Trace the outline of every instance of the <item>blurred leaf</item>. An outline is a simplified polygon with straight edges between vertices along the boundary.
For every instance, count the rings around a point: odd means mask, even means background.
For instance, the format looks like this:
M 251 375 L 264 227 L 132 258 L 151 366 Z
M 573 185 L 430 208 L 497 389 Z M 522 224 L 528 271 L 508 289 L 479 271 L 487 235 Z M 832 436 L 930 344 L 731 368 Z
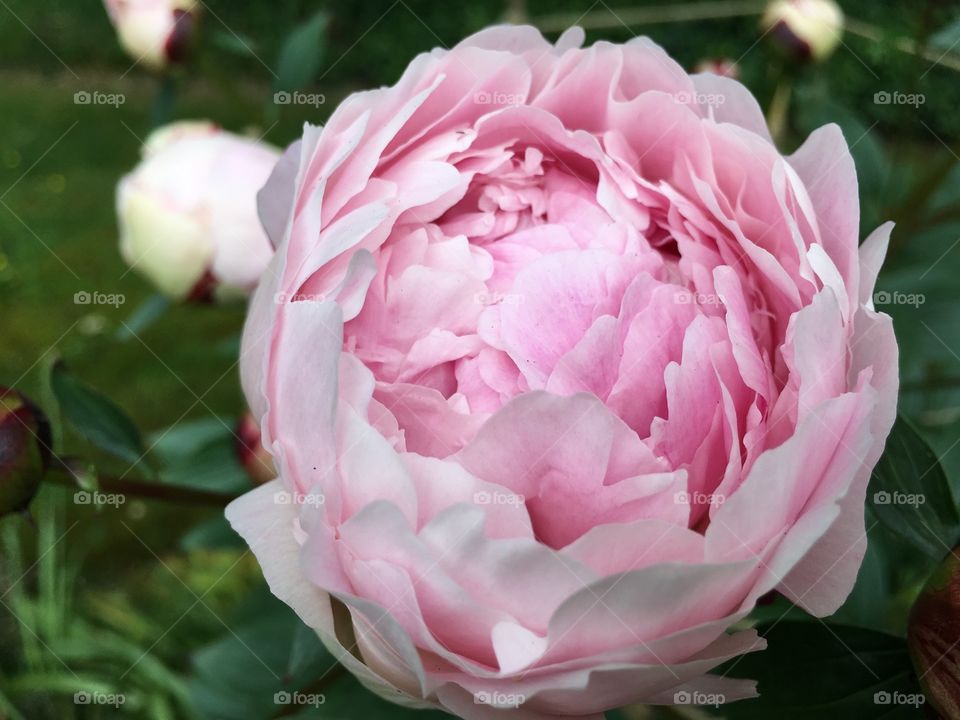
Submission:
M 51 370 L 51 385 L 64 416 L 73 428 L 95 446 L 133 464 L 139 464 L 146 451 L 141 435 L 135 424 L 123 410 L 100 392 L 85 384 L 69 372 L 62 363 L 56 363 Z
M 170 299 L 158 293 L 151 296 L 137 307 L 120 328 L 116 331 L 115 338 L 120 341 L 125 342 L 142 332 L 159 319 L 170 306 Z
M 271 718 L 281 709 L 274 697 L 281 692 L 294 693 L 336 667 L 336 662 L 325 650 L 310 645 L 300 636 L 302 623 L 289 607 L 265 591 L 253 595 L 238 619 L 230 618 L 227 624 L 230 629 L 217 641 L 196 653 L 193 664 L 195 669 L 190 685 L 195 705 L 202 716 L 214 720 L 239 718 Z M 364 717 L 351 709 L 350 717 Z
M 810 718 L 843 718 L 847 720 L 868 720 L 924 717 L 918 709 L 903 702 L 905 697 L 919 693 L 904 639 L 870 630 L 842 626 L 785 621 L 758 627 L 759 633 L 767 639 L 767 649 L 730 661 L 715 672 L 719 675 L 758 680 L 759 698 L 721 705 L 715 714 L 734 720 L 767 720 L 775 716 L 779 720 L 806 720 Z M 893 698 L 894 692 L 899 703 L 883 702 Z
M 312 668 L 317 667 L 325 662 L 329 665 L 329 654 L 317 635 L 311 628 L 301 622 L 295 630 L 286 674 L 290 677 L 301 677 L 310 672 Z
M 273 90 L 290 92 L 307 86 L 315 77 L 319 69 L 325 46 L 325 35 L 328 19 L 326 13 L 321 11 L 296 27 L 287 37 L 280 52 L 276 65 L 276 76 Z
M 324 702 L 318 706 L 305 708 L 290 717 L 296 720 L 323 720 L 357 718 L 388 718 L 392 720 L 451 720 L 451 715 L 437 711 L 413 709 L 393 704 L 379 697 L 364 687 L 353 676 L 347 675 L 340 678 L 324 692 Z
M 241 57 L 256 57 L 256 44 L 254 40 L 247 35 L 219 29 L 212 34 L 212 41 L 213 45 Z
M 932 35 L 928 40 L 928 44 L 932 47 L 945 52 L 956 51 L 960 44 L 960 18 L 957 19 Z
M 878 525 L 873 518 L 868 518 L 868 546 L 853 589 L 841 608 L 831 618 L 831 622 L 893 632 L 896 628 L 891 626 L 893 588 L 891 581 L 891 572 L 892 562 L 887 552 L 886 543 L 888 536 L 883 525 Z
M 191 551 L 201 549 L 234 549 L 243 550 L 247 547 L 245 542 L 232 528 L 222 514 L 221 514 L 192 528 L 181 537 L 179 544 L 180 548 L 186 551 Z
M 164 463 L 159 475 L 166 483 L 209 490 L 238 491 L 249 489 L 249 479 L 238 459 L 234 431 L 235 419 L 221 417 L 214 417 L 181 423 L 155 434 L 151 439 L 154 454 Z
M 887 443 L 884 454 L 874 471 L 868 495 L 868 504 L 881 522 L 932 557 L 939 559 L 956 544 L 960 530 L 960 517 L 946 477 L 938 459 L 924 440 L 904 417 L 898 417 Z

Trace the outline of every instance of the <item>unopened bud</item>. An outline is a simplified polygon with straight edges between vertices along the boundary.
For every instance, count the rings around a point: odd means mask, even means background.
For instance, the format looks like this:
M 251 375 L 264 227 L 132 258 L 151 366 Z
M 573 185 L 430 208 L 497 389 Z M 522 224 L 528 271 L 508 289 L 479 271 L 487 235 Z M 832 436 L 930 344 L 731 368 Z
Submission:
M 46 418 L 33 404 L 17 391 L 0 386 L 0 516 L 25 510 L 38 490 L 42 475 L 51 455 L 51 434 Z
M 910 613 L 907 632 L 908 647 L 919 679 L 927 700 L 944 718 L 960 718 L 960 602 L 960 546 L 949 554 L 927 582 Z
M 821 61 L 830 55 L 840 42 L 844 25 L 844 16 L 839 6 L 832 0 L 775 0 L 768 5 L 761 22 L 763 28 L 786 53 L 799 59 Z

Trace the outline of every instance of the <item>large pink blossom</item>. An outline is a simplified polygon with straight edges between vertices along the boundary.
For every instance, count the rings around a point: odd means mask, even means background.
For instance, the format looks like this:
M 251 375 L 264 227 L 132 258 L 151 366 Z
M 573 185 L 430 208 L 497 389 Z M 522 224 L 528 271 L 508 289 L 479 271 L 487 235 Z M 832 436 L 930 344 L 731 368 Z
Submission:
M 863 510 L 866 484 L 895 416 L 898 354 L 889 318 L 874 311 L 870 299 L 891 226 L 880 227 L 858 248 L 859 209 L 854 164 L 838 127 L 820 128 L 789 158 L 776 151 L 756 102 L 740 83 L 712 75 L 688 75 L 649 39 L 579 48 L 583 33 L 572 30 L 551 46 L 534 29 L 498 27 L 415 59 L 395 86 L 350 96 L 322 128 L 310 127 L 279 163 L 261 196 L 261 217 L 278 250 L 249 310 L 242 361 L 244 387 L 280 477 L 231 504 L 227 515 L 255 552 L 270 585 L 369 688 L 399 703 L 440 707 L 464 718 L 591 716 L 631 702 L 668 703 L 693 689 L 728 701 L 754 694 L 753 684 L 705 674 L 728 658 L 764 647 L 753 630 L 727 631 L 773 590 L 818 616 L 832 613 L 850 592 L 865 549 Z

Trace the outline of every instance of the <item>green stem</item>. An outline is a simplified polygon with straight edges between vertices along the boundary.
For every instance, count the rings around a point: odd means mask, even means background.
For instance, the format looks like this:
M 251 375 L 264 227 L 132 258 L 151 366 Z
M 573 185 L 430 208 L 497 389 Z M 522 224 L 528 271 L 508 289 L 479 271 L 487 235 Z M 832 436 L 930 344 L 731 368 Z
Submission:
M 99 476 L 97 476 L 97 487 L 100 492 L 125 495 L 145 499 L 156 500 L 178 504 L 216 507 L 224 507 L 237 497 L 231 494 L 158 483 Z M 61 461 L 52 465 L 44 477 L 44 481 L 81 490 L 73 473 L 65 463 Z
M 532 23 L 545 32 L 556 32 L 565 30 L 573 25 L 577 25 L 586 30 L 621 28 L 625 25 L 629 26 L 662 23 L 672 23 L 757 15 L 763 13 L 764 3 L 756 0 L 717 0 L 709 1 L 640 8 L 629 8 L 617 9 L 616 14 L 607 11 L 591 12 L 584 15 L 575 13 L 560 13 L 532 19 Z

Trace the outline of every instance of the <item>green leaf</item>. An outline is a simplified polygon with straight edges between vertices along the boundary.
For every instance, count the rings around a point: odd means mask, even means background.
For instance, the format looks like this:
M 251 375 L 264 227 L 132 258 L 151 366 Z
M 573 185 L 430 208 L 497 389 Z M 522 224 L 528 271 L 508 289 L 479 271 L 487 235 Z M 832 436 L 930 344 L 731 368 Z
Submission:
M 116 331 L 115 339 L 122 342 L 128 341 L 149 327 L 160 318 L 170 305 L 169 299 L 158 293 L 151 296 L 137 307 L 120 328 Z
M 56 363 L 51 370 L 51 386 L 65 418 L 76 431 L 95 446 L 132 464 L 138 464 L 146 452 L 141 435 L 135 424 L 123 410 L 100 392 L 85 384 L 67 370 L 63 363 Z
M 929 556 L 939 559 L 955 545 L 960 535 L 960 517 L 944 471 L 936 456 L 921 436 L 905 418 L 898 417 L 887 443 L 885 452 L 874 471 L 867 500 L 878 520 L 902 537 L 910 541 Z
M 355 718 L 388 718 L 392 720 L 451 720 L 452 716 L 442 712 L 413 709 L 393 704 L 379 697 L 361 685 L 354 677 L 348 675 L 341 678 L 323 692 L 324 702 L 316 707 L 307 707 L 291 716 L 291 720 L 325 720 Z
M 305 87 L 315 78 L 320 66 L 325 44 L 325 35 L 328 19 L 326 13 L 321 11 L 296 27 L 287 37 L 280 52 L 276 65 L 276 76 L 273 90 L 289 92 Z
M 212 33 L 212 44 L 219 48 L 241 57 L 256 57 L 256 42 L 247 35 L 225 30 L 219 29 Z
M 211 417 L 181 423 L 157 433 L 151 437 L 153 453 L 164 463 L 159 475 L 164 482 L 175 485 L 200 489 L 230 492 L 241 492 L 250 488 L 250 481 L 238 458 L 236 447 L 237 440 L 233 432 L 236 422 L 233 418 Z
M 247 548 L 246 544 L 243 540 L 232 528 L 223 515 L 220 514 L 197 525 L 188 531 L 180 538 L 179 547 L 185 551 L 191 551 L 203 549 L 232 549 L 243 551 Z
M 311 644 L 303 634 L 302 623 L 290 608 L 264 590 L 252 595 L 239 617 L 226 619 L 229 627 L 221 639 L 199 651 L 194 658 L 195 671 L 189 683 L 194 704 L 201 716 L 212 720 L 243 717 L 271 718 L 284 708 L 275 701 L 277 693 L 292 693 L 298 691 L 327 674 L 332 680 L 338 670 L 334 659 L 318 642 Z M 348 717 L 362 717 L 351 713 Z
M 958 18 L 946 26 L 932 35 L 929 39 L 928 43 L 931 47 L 944 52 L 960 52 L 960 18 Z
M 896 718 L 922 718 L 923 714 L 916 706 L 920 690 L 913 675 L 905 640 L 872 630 L 815 623 L 784 621 L 756 628 L 768 643 L 767 649 L 730 661 L 715 672 L 719 675 L 758 680 L 759 698 L 721 705 L 715 714 L 734 720 L 806 720 L 810 718 L 842 718 L 846 720 L 892 720 Z

